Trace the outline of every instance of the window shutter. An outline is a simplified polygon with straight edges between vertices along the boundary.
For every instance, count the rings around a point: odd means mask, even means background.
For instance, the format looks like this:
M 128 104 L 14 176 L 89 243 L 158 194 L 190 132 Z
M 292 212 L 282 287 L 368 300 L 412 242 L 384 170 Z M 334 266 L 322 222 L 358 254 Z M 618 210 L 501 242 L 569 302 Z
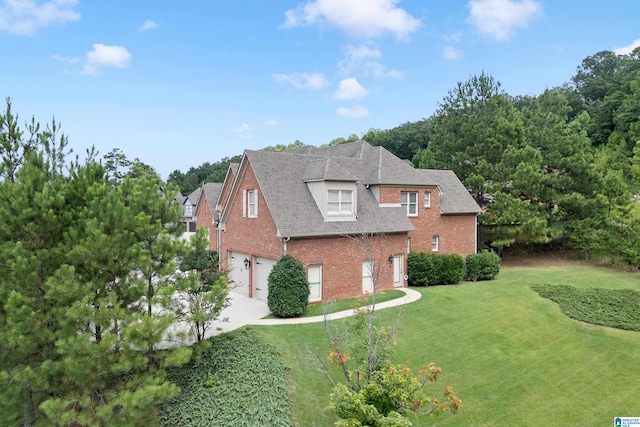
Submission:
M 247 191 L 245 190 L 243 190 L 242 195 L 242 217 L 246 217 L 247 215 Z

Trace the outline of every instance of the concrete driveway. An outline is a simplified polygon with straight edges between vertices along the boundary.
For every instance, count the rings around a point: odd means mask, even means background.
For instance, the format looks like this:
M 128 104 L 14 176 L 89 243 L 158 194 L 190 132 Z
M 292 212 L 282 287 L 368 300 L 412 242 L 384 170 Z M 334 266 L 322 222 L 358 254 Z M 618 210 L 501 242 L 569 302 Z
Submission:
M 266 301 L 262 301 L 257 299 L 248 297 L 232 291 L 229 292 L 230 302 L 230 306 L 223 310 L 220 316 L 220 319 L 228 318 L 228 322 L 221 322 L 215 325 L 216 330 L 212 331 L 211 335 L 215 335 L 221 332 L 226 332 L 234 330 L 248 324 L 253 324 L 271 313 L 267 305 Z

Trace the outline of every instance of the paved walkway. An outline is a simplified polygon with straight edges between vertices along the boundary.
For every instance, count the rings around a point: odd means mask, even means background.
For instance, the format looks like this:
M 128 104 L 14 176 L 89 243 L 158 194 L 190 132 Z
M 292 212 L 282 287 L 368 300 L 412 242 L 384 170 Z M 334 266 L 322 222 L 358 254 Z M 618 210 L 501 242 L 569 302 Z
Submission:
M 234 330 L 246 325 L 271 325 L 294 324 L 304 324 L 324 321 L 324 315 L 311 317 L 263 319 L 271 313 L 265 301 L 255 299 L 230 291 L 229 296 L 231 300 L 229 306 L 221 312 L 219 319 L 226 319 L 226 321 L 219 321 L 212 325 L 206 333 L 205 338 Z M 403 305 L 420 299 L 423 294 L 412 289 L 404 288 L 397 288 L 405 292 L 406 296 L 376 304 L 376 310 Z M 179 345 L 188 345 L 193 343 L 195 339 L 190 333 L 188 337 L 165 339 L 158 348 L 167 348 Z M 330 320 L 344 318 L 354 314 L 353 309 L 328 314 Z M 171 330 L 174 334 L 190 331 L 190 325 L 185 322 L 179 322 Z
M 323 315 L 311 317 L 286 318 L 282 319 L 264 319 L 270 312 L 265 302 L 247 297 L 233 292 L 229 292 L 232 298 L 231 305 L 222 312 L 221 318 L 228 318 L 230 322 L 224 322 L 218 325 L 222 331 L 229 331 L 245 325 L 270 325 L 293 324 L 301 324 L 319 322 L 325 321 Z M 397 306 L 416 301 L 421 298 L 422 294 L 416 290 L 405 288 L 398 288 L 405 292 L 405 296 L 388 301 L 376 304 L 376 310 Z M 332 320 L 344 318 L 354 314 L 353 309 L 328 314 L 328 318 Z

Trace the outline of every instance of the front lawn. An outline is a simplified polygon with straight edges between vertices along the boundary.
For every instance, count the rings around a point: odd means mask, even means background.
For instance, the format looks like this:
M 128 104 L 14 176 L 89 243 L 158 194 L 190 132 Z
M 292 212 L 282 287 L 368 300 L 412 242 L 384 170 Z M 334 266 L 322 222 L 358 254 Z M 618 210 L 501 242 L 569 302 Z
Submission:
M 495 281 L 416 289 L 424 295 L 419 301 L 402 307 L 404 325 L 399 335 L 395 362 L 409 361 L 416 368 L 431 360 L 444 369 L 437 392 L 446 385 L 452 385 L 465 406 L 454 416 L 446 414 L 436 419 L 412 418 L 414 425 L 541 425 L 611 425 L 615 416 L 637 416 L 640 391 L 640 333 L 592 325 L 574 320 L 563 314 L 558 304 L 539 296 L 530 286 L 545 283 L 574 286 L 579 288 L 640 289 L 640 274 L 585 266 L 551 268 L 503 268 Z M 288 384 L 291 393 L 293 421 L 298 426 L 330 426 L 335 420 L 325 409 L 331 388 L 325 377 L 313 369 L 313 357 L 326 357 L 328 352 L 323 323 L 254 327 L 266 340 L 277 348 L 285 364 L 290 368 Z M 381 319 L 394 317 L 395 309 L 386 309 L 379 312 Z

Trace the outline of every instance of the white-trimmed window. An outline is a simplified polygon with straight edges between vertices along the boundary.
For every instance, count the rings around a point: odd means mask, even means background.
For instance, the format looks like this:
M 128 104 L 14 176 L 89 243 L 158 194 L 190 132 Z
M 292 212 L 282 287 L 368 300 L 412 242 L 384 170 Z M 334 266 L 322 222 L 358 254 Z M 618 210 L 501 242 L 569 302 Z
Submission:
M 374 266 L 372 260 L 365 260 L 362 264 L 362 289 L 363 293 L 372 293 L 374 290 L 374 283 L 373 270 Z
M 322 301 L 322 264 L 316 265 L 309 265 L 308 270 L 308 281 L 310 285 L 310 289 L 309 302 Z
M 431 192 L 429 191 L 425 191 L 424 196 L 424 207 L 428 207 L 427 208 L 431 207 Z
M 401 205 L 406 211 L 408 216 L 417 216 L 418 214 L 417 206 L 418 192 L 401 192 Z
M 432 252 L 438 252 L 439 248 L 439 236 L 432 236 Z
M 193 205 L 190 203 L 188 203 L 183 206 L 183 216 L 187 217 L 191 217 L 193 214 Z
M 353 214 L 353 190 L 328 190 L 327 207 L 327 211 L 329 215 L 346 214 Z
M 258 203 L 257 190 L 249 190 L 247 193 L 248 216 L 248 217 L 253 218 L 257 218 L 258 214 Z
M 242 210 L 243 217 L 256 218 L 258 217 L 258 190 L 243 190 L 243 196 L 242 200 L 243 204 L 243 212 Z

